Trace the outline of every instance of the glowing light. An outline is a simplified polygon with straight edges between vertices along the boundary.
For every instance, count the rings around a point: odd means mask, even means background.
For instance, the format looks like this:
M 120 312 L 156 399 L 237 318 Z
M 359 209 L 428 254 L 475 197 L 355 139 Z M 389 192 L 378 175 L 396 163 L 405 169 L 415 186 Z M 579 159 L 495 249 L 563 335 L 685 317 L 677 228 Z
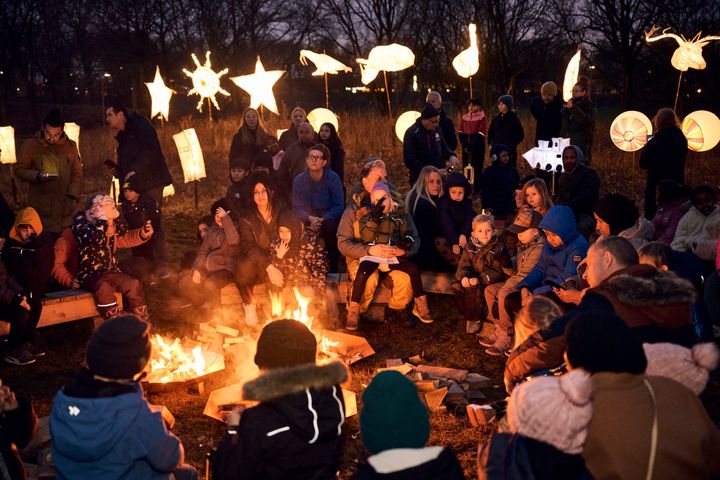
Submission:
M 163 198 L 175 195 L 175 191 L 174 186 L 171 184 L 164 187 L 163 190 L 162 194 Z
M 523 158 L 527 161 L 531 168 L 537 168 L 552 172 L 563 172 L 562 153 L 565 147 L 570 145 L 570 138 L 553 138 L 549 141 L 538 141 L 538 147 L 533 148 L 523 154 Z
M 201 98 L 196 108 L 202 113 L 203 104 L 205 99 L 210 99 L 215 108 L 220 109 L 215 96 L 219 93 L 226 96 L 231 94 L 220 86 L 220 78 L 228 72 L 227 68 L 217 72 L 213 71 L 210 56 L 211 52 L 207 50 L 205 64 L 201 66 L 194 52 L 191 56 L 196 66 L 195 72 L 191 72 L 183 68 L 183 72 L 192 79 L 193 84 L 193 88 L 188 92 L 188 96 L 195 94 L 199 95 Z
M 720 120 L 714 113 L 704 110 L 700 110 L 688 114 L 683 121 L 682 126 L 682 130 L 688 141 L 688 148 L 697 152 L 702 152 L 710 150 L 716 146 L 720 141 Z
M 339 131 L 339 125 L 337 116 L 331 111 L 327 109 L 323 108 L 316 108 L 309 112 L 307 116 L 308 121 L 316 132 L 319 132 L 320 126 L 324 123 L 331 123 L 335 127 L 336 131 Z
M 121 190 L 120 187 L 120 183 L 118 178 L 113 177 L 113 178 L 110 185 L 109 192 L 109 196 L 114 200 L 116 204 L 119 203 L 119 198 Z
M 417 92 L 418 90 L 418 88 L 417 75 L 413 75 L 413 83 L 412 87 L 414 92 Z
M 401 71 L 414 65 L 414 54 L 408 47 L 393 43 L 395 44 L 376 46 L 370 51 L 367 59 L 359 58 L 355 60 L 360 64 L 361 76 L 362 83 L 366 85 L 373 81 L 381 71 Z
M 184 175 L 184 179 L 185 183 L 192 181 L 199 180 L 206 177 L 204 161 L 203 155 L 196 132 L 193 128 L 181 131 L 180 133 L 173 135 L 173 139 L 177 147 Z
M 13 164 L 17 162 L 14 134 L 14 128 L 11 126 L 0 127 L 0 162 L 3 164 Z
M 151 96 L 151 119 L 156 117 L 157 115 L 161 115 L 166 121 L 169 120 L 169 103 L 174 91 L 165 85 L 160 73 L 159 66 L 157 66 L 153 82 L 145 82 Z
M 64 125 L 64 131 L 68 138 L 75 142 L 76 145 L 79 153 L 80 150 L 79 140 L 80 134 L 80 130 L 81 130 L 80 126 L 73 122 L 66 122 Z
M 678 47 L 674 52 L 671 59 L 671 63 L 673 67 L 682 72 L 686 71 L 690 68 L 695 69 L 702 70 L 706 68 L 706 63 L 702 55 L 702 48 L 708 44 L 711 40 L 720 40 L 720 36 L 712 36 L 700 37 L 702 32 L 698 32 L 692 39 L 688 40 L 683 36 L 671 33 L 666 33 L 671 29 L 665 28 L 659 36 L 653 37 L 653 35 L 660 29 L 654 25 L 645 35 L 646 42 L 650 43 L 659 40 L 669 38 L 673 39 L 677 42 Z
M 479 51 L 477 43 L 476 25 L 472 23 L 468 25 L 470 44 L 469 48 L 461 52 L 453 59 L 452 64 L 459 75 L 464 78 L 468 78 L 475 74 L 479 69 Z
M 279 139 L 282 134 L 283 133 L 289 129 L 277 129 L 276 132 L 276 138 L 278 138 Z
M 314 76 L 321 76 L 325 74 L 337 74 L 341 72 L 351 72 L 352 68 L 346 65 L 326 54 L 317 53 L 309 50 L 301 50 L 299 58 L 302 65 L 308 65 L 308 59 L 315 65 L 316 69 L 312 74 Z
M 578 79 L 581 56 L 581 50 L 580 47 L 568 63 L 565 74 L 563 85 L 563 98 L 565 102 L 569 101 L 572 97 L 572 90 Z
M 262 104 L 269 110 L 276 114 L 279 114 L 275 98 L 272 89 L 274 85 L 286 71 L 279 70 L 266 71 L 258 55 L 256 64 L 255 73 L 236 77 L 231 77 L 231 80 L 238 86 L 250 94 L 251 98 L 250 107 L 257 109 Z
M 400 139 L 401 143 L 404 139 L 404 136 L 407 129 L 411 127 L 421 115 L 421 113 L 417 111 L 407 111 L 400 115 L 396 121 L 395 130 L 396 136 Z
M 647 143 L 648 135 L 652 135 L 652 124 L 649 118 L 641 112 L 635 111 L 626 111 L 617 116 L 610 126 L 610 137 L 615 146 L 621 150 L 629 152 L 633 152 L 641 149 Z

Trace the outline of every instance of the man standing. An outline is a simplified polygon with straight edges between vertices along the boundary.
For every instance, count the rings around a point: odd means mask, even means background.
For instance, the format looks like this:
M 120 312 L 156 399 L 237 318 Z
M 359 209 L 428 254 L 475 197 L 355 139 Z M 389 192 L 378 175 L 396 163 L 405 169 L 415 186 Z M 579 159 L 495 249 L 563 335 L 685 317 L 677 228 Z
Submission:
M 132 177 L 134 189 L 139 193 L 154 200 L 161 216 L 162 194 L 163 188 L 173 182 L 160 146 L 156 131 L 149 120 L 136 112 L 128 114 L 126 107 L 120 101 L 115 100 L 110 102 L 105 112 L 107 125 L 118 132 L 115 138 L 118 142 L 117 153 L 117 166 L 113 173 L 123 184 Z M 166 245 L 164 231 L 159 227 L 155 232 L 155 245 L 156 273 L 163 279 L 167 279 L 170 275 L 166 263 Z
M 439 128 L 440 120 L 440 112 L 432 105 L 428 103 L 422 110 L 421 115 L 411 127 L 406 130 L 404 137 L 403 154 L 405 164 L 409 170 L 410 185 L 414 184 L 424 166 L 430 165 L 442 170 L 446 168 L 445 161 L 449 160 L 452 166 L 458 165 L 458 160 L 447 144 Z
M 442 98 L 440 93 L 436 91 L 430 91 L 426 97 L 426 102 L 432 105 L 437 110 L 440 112 L 440 116 L 439 127 L 445 141 L 449 149 L 454 152 L 457 148 L 458 141 L 453 122 L 447 115 L 442 106 Z
M 544 83 L 541 88 L 540 97 L 536 97 L 531 103 L 530 108 L 531 113 L 537 122 L 536 126 L 535 145 L 540 140 L 550 141 L 552 138 L 559 137 L 562 118 L 561 114 L 562 102 L 560 96 L 558 96 L 558 88 L 555 82 L 550 81 Z
M 37 136 L 24 142 L 15 175 L 18 179 L 29 183 L 28 205 L 34 208 L 39 215 L 46 232 L 57 234 L 72 223 L 72 219 L 82 187 L 83 177 L 83 168 L 75 142 L 69 139 L 63 130 L 65 122 L 59 109 L 52 109 L 44 119 L 41 130 Z

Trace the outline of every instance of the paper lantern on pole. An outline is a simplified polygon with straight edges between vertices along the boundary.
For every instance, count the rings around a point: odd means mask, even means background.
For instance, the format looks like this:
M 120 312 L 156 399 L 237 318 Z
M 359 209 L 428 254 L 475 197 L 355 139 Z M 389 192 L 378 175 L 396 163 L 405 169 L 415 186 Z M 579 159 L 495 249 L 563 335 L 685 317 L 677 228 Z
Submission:
M 17 161 L 14 134 L 14 128 L 11 126 L 4 126 L 0 128 L 0 162 L 3 164 L 15 164 Z
M 163 190 L 162 194 L 163 198 L 175 195 L 175 190 L 173 184 L 171 184 L 164 187 Z
M 335 127 L 336 131 L 339 131 L 339 125 L 337 116 L 331 111 L 327 109 L 323 108 L 316 108 L 308 113 L 307 118 L 308 121 L 312 126 L 315 132 L 319 132 L 320 126 L 324 123 L 331 123 Z
M 210 59 L 211 52 L 207 50 L 205 64 L 201 65 L 196 55 L 192 52 L 191 56 L 195 64 L 196 68 L 193 72 L 183 69 L 183 72 L 192 79 L 193 84 L 193 88 L 188 92 L 188 96 L 195 94 L 201 97 L 196 107 L 201 113 L 204 101 L 206 98 L 210 102 L 220 111 L 220 108 L 215 97 L 217 93 L 227 96 L 231 94 L 220 86 L 220 78 L 228 72 L 228 67 L 218 72 L 213 71 Z
M 553 172 L 563 172 L 562 152 L 565 148 L 570 145 L 570 138 L 553 138 L 549 141 L 538 141 L 538 147 L 533 148 L 522 155 L 523 157 L 533 169 L 537 168 L 543 170 Z
M 644 147 L 648 140 L 648 136 L 652 134 L 652 124 L 649 118 L 641 112 L 635 111 L 626 111 L 617 116 L 610 126 L 610 137 L 614 145 L 621 150 L 628 152 L 633 152 L 639 150 Z
M 578 50 L 568 63 L 565 74 L 563 85 L 563 98 L 565 102 L 569 101 L 572 97 L 572 90 L 577 81 L 579 75 L 581 55 L 581 50 L 579 47 Z
M 357 58 L 356 61 L 360 66 L 362 83 L 366 85 L 370 83 L 376 78 L 380 71 L 387 71 L 391 72 L 403 70 L 412 66 L 415 58 L 414 54 L 408 47 L 397 44 L 375 46 L 370 52 L 367 59 Z
M 153 82 L 144 82 L 149 91 L 151 96 L 151 119 L 159 115 L 167 121 L 169 118 L 169 104 L 174 91 L 166 86 L 160 74 L 159 66 L 156 66 L 155 76 Z
M 469 48 L 461 52 L 453 59 L 452 64 L 459 76 L 466 78 L 473 76 L 479 69 L 479 51 L 477 42 L 476 25 L 472 23 L 468 25 L 470 44 Z
M 173 135 L 173 139 L 176 145 L 179 155 L 184 175 L 184 179 L 185 183 L 199 180 L 206 177 L 204 161 L 203 155 L 196 132 L 193 128 L 181 131 L 180 133 Z
M 322 54 L 307 50 L 301 50 L 299 56 L 300 61 L 302 65 L 308 65 L 308 60 L 312 62 L 315 65 L 316 69 L 312 74 L 314 76 L 322 76 L 326 74 L 337 74 L 341 72 L 351 72 L 352 68 L 346 65 L 326 54 Z
M 250 107 L 256 109 L 263 105 L 269 110 L 275 114 L 279 114 L 275 98 L 272 89 L 274 85 L 286 71 L 278 70 L 266 71 L 259 56 L 258 55 L 254 74 L 232 77 L 231 80 L 239 87 L 251 95 Z
M 417 111 L 407 111 L 400 115 L 396 121 L 395 126 L 395 130 L 396 136 L 400 139 L 401 143 L 404 139 L 404 136 L 407 129 L 411 127 L 421 115 L 421 113 Z
M 702 32 L 697 33 L 692 39 L 688 40 L 683 36 L 667 32 L 671 29 L 666 27 L 659 36 L 653 36 L 660 29 L 654 25 L 645 35 L 646 42 L 649 43 L 668 38 L 675 40 L 679 46 L 674 52 L 671 61 L 673 67 L 682 72 L 686 71 L 691 68 L 701 70 L 706 69 L 706 63 L 702 55 L 702 48 L 708 44 L 711 40 L 720 40 L 720 36 L 712 36 L 700 37 Z
M 702 152 L 710 150 L 716 146 L 720 141 L 720 120 L 714 113 L 704 110 L 700 110 L 688 114 L 683 121 L 682 126 L 682 130 L 688 141 L 688 148 L 697 152 Z
M 80 131 L 81 129 L 79 125 L 73 122 L 66 122 L 64 125 L 64 131 L 68 138 L 75 142 L 79 154 L 80 148 L 79 140 L 80 136 Z
M 114 200 L 117 205 L 121 196 L 121 188 L 120 183 L 118 178 L 113 177 L 110 185 L 109 192 L 109 196 Z

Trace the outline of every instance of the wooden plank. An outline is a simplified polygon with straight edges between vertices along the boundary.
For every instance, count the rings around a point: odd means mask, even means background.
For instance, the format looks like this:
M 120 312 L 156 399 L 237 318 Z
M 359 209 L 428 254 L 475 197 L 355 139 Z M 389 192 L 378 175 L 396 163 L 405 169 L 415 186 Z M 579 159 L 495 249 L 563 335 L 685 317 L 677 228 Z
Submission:
M 467 370 L 456 369 L 426 365 L 417 365 L 416 370 L 422 373 L 426 373 L 432 377 L 451 379 L 461 383 L 464 382 L 468 374 Z

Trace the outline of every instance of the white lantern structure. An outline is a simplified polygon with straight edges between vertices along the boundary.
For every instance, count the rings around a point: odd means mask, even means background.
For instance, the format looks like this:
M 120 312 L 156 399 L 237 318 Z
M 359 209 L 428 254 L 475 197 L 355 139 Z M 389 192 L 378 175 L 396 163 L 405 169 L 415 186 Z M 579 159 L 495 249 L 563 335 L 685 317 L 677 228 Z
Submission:
M 80 131 L 81 129 L 79 125 L 73 122 L 66 122 L 64 125 L 64 129 L 66 136 L 76 144 L 79 154 L 80 150 L 80 145 L 79 141 L 80 137 Z
M 169 119 L 169 104 L 174 91 L 165 85 L 160 73 L 159 66 L 156 66 L 155 76 L 153 82 L 144 82 L 149 91 L 151 96 L 151 119 L 159 115 L 167 122 Z
M 219 110 L 220 109 L 215 96 L 219 93 L 226 96 L 230 96 L 230 93 L 223 89 L 220 84 L 220 78 L 228 72 L 228 67 L 218 72 L 213 71 L 210 59 L 211 52 L 207 50 L 205 64 L 201 65 L 196 55 L 192 52 L 191 56 L 195 64 L 196 68 L 193 72 L 183 68 L 183 72 L 192 79 L 193 84 L 193 88 L 188 92 L 188 96 L 195 94 L 201 97 L 196 107 L 201 113 L 205 99 Z
M 626 111 L 617 116 L 610 126 L 610 138 L 614 145 L 621 150 L 628 152 L 634 152 L 644 147 L 648 140 L 648 136 L 652 134 L 652 124 L 649 118 L 641 112 L 637 111 Z
M 570 146 L 570 138 L 553 138 L 549 141 L 538 141 L 538 146 L 524 153 L 523 156 L 530 166 L 530 167 L 552 172 L 563 172 L 562 154 L 565 147 Z
M 572 97 L 572 90 L 577 81 L 579 75 L 581 55 L 581 49 L 579 48 L 567 65 L 563 85 L 563 100 L 567 103 Z
M 196 132 L 192 127 L 172 136 L 177 148 L 183 170 L 185 183 L 193 181 L 198 181 L 206 176 L 204 160 L 202 150 Z
M 11 126 L 2 126 L 0 129 L 0 162 L 3 164 L 14 164 L 17 162 L 14 132 L 14 128 Z
M 390 72 L 401 71 L 414 65 L 415 55 L 408 47 L 393 43 L 394 44 L 376 46 L 370 51 L 367 59 L 357 58 L 356 61 L 360 66 L 362 83 L 366 85 L 370 83 L 376 78 L 380 71 Z
M 281 77 L 286 72 L 282 70 L 276 70 L 266 71 L 259 56 L 258 55 L 254 74 L 232 77 L 231 80 L 238 86 L 250 94 L 250 107 L 258 109 L 262 104 L 269 110 L 277 115 L 279 114 L 275 98 L 272 89 L 274 85 Z
M 649 43 L 668 38 L 675 40 L 678 46 L 671 59 L 671 63 L 673 67 L 682 72 L 692 69 L 702 70 L 706 68 L 706 63 L 702 55 L 702 48 L 707 45 L 710 41 L 716 40 L 720 40 L 720 36 L 711 36 L 701 37 L 701 32 L 697 33 L 692 39 L 688 40 L 683 36 L 667 32 L 671 29 L 666 27 L 659 36 L 654 36 L 659 29 L 657 26 L 653 26 L 645 35 L 646 42 Z
M 162 194 L 163 198 L 174 196 L 176 192 L 175 191 L 174 186 L 171 184 L 164 187 L 163 190 Z
M 339 131 L 339 125 L 337 116 L 331 111 L 325 108 L 316 108 L 308 113 L 307 118 L 308 121 L 312 126 L 315 132 L 319 132 L 320 128 L 323 123 L 331 123 L 335 127 L 336 131 Z
M 302 65 L 308 65 L 308 60 L 315 65 L 316 69 L 312 74 L 314 76 L 321 76 L 329 74 L 337 74 L 341 72 L 352 73 L 352 68 L 346 65 L 326 54 L 317 53 L 309 50 L 301 50 L 299 56 L 300 61 Z
M 417 111 L 407 111 L 400 115 L 396 121 L 395 126 L 395 132 L 400 141 L 404 141 L 404 136 L 407 129 L 411 127 L 421 115 L 421 113 Z
M 683 121 L 682 126 L 682 130 L 688 141 L 688 148 L 697 152 L 703 152 L 711 150 L 720 142 L 720 120 L 717 115 L 709 111 L 703 110 L 698 110 L 687 115 Z

